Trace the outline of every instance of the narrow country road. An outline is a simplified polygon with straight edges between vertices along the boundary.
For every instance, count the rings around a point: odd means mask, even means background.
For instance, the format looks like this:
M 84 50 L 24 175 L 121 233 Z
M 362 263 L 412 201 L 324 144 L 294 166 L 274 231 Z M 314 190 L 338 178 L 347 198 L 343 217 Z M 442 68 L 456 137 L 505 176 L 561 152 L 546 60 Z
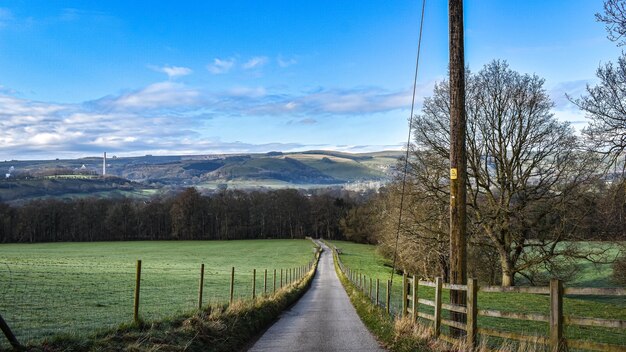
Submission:
M 321 256 L 317 272 L 308 291 L 292 308 L 282 313 L 280 319 L 272 326 L 266 332 L 249 350 L 253 352 L 266 351 L 384 351 L 364 325 L 357 314 L 335 272 L 331 250 L 323 244 L 318 242 L 324 250 Z

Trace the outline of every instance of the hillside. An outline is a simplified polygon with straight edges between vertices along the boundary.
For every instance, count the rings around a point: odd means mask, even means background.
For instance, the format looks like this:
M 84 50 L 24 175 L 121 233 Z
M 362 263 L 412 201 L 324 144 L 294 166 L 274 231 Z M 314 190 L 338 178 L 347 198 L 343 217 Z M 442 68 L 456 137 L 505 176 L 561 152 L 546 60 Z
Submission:
M 194 186 L 206 190 L 230 188 L 245 189 L 262 188 L 311 188 L 335 186 L 370 187 L 389 181 L 401 152 L 394 151 L 362 154 L 353 154 L 330 151 L 307 151 L 294 153 L 274 152 L 259 154 L 173 156 L 111 157 L 107 160 L 107 177 L 104 181 L 101 176 L 102 157 L 94 157 L 64 160 L 8 161 L 0 162 L 0 172 L 11 175 L 0 180 L 0 200 L 11 201 L 47 197 L 72 197 L 90 195 L 113 197 L 126 195 L 143 196 L 174 188 Z

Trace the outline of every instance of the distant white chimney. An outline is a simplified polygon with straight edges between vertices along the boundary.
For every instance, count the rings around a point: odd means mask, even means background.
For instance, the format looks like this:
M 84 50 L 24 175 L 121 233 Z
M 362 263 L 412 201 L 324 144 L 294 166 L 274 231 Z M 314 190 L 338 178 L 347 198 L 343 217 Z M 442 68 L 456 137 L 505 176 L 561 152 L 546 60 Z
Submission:
M 102 175 L 105 176 L 106 174 L 106 152 L 104 152 L 103 159 L 102 171 Z

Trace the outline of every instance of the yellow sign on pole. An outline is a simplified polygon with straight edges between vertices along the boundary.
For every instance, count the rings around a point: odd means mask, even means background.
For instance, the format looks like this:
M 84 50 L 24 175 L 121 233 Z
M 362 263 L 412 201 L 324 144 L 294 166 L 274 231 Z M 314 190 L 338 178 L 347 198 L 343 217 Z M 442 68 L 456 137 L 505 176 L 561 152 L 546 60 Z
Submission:
M 451 168 L 450 171 L 450 179 L 455 180 L 457 179 L 457 168 Z

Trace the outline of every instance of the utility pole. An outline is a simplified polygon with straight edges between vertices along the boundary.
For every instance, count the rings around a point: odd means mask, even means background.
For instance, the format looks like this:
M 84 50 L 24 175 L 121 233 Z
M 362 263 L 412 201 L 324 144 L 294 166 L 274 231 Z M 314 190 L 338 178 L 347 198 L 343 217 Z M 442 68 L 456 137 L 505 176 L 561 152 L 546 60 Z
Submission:
M 449 278 L 451 284 L 467 284 L 466 269 L 466 154 L 465 140 L 466 126 L 465 93 L 464 51 L 463 16 L 463 0 L 449 0 L 449 23 L 450 77 L 449 81 L 450 87 L 450 273 Z M 450 304 L 461 305 L 466 305 L 466 292 L 461 290 L 450 290 Z M 466 318 L 464 314 L 452 312 L 452 321 L 465 322 Z M 463 330 L 451 328 L 452 335 L 457 337 L 463 334 Z

